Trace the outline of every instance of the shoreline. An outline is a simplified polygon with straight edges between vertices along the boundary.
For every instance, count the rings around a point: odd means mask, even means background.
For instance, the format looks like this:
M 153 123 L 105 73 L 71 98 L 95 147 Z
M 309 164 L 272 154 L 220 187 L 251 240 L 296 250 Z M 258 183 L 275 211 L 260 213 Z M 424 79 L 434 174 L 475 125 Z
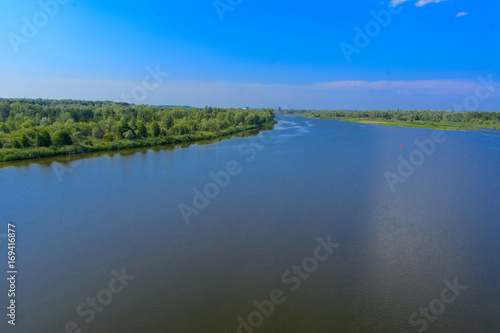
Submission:
M 179 136 L 168 136 L 160 138 L 156 138 L 129 140 L 123 140 L 110 142 L 93 146 L 81 144 L 76 144 L 55 148 L 39 147 L 15 149 L 0 149 L 0 163 L 30 160 L 34 161 L 45 158 L 52 157 L 61 156 L 82 155 L 100 152 L 115 151 L 137 148 L 142 148 L 181 143 L 194 143 L 211 140 L 255 130 L 259 130 L 272 129 L 277 122 L 263 124 L 262 126 L 254 125 L 248 125 L 220 131 L 216 133 L 208 134 L 191 134 Z
M 469 124 L 458 123 L 444 122 L 424 122 L 416 121 L 412 122 L 406 121 L 393 121 L 371 120 L 367 120 L 359 118 L 343 118 L 339 117 L 327 118 L 321 118 L 313 117 L 305 115 L 283 114 L 279 114 L 282 115 L 296 117 L 301 117 L 309 119 L 334 120 L 339 120 L 348 122 L 380 125 L 391 126 L 403 127 L 420 128 L 437 129 L 446 130 L 498 130 L 494 128 L 484 127 L 488 125 L 477 124 L 481 126 L 473 126 Z

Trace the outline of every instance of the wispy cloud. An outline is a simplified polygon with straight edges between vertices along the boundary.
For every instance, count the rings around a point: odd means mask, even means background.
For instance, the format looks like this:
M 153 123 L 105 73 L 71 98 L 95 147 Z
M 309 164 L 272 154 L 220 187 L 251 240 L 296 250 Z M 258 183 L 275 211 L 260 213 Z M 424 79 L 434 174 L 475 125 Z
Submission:
M 464 94 L 476 87 L 475 82 L 452 80 L 424 80 L 402 81 L 389 81 L 383 80 L 381 81 L 342 81 L 326 82 L 310 85 L 310 87 L 317 89 L 325 89 L 333 91 L 349 90 L 378 91 L 386 91 L 394 93 L 409 95 L 417 93 L 435 94 L 437 95 L 453 93 L 462 93 Z
M 468 12 L 461 12 L 456 15 L 457 18 L 465 16 L 469 15 L 468 14 Z
M 322 82 L 306 84 L 268 84 L 245 82 L 228 82 L 224 81 L 210 82 L 193 81 L 187 82 L 166 81 L 155 90 L 150 92 L 144 103 L 153 104 L 173 104 L 177 105 L 235 107 L 247 105 L 253 107 L 278 107 L 323 109 L 334 108 L 357 109 L 394 109 L 398 108 L 409 109 L 449 109 L 457 102 L 473 94 L 477 88 L 477 82 L 464 80 L 443 80 L 367 81 L 344 81 Z M 28 84 L 24 81 L 12 78 L 7 80 L 0 80 L 0 89 L 5 97 L 62 98 L 97 100 L 111 100 L 120 101 L 120 95 L 141 83 L 140 81 L 63 79 L 32 81 Z M 500 103 L 500 89 L 497 89 L 489 100 L 480 105 L 485 109 L 497 110 Z
M 415 5 L 415 6 L 420 7 L 424 6 L 430 3 L 438 3 L 444 1 L 448 1 L 446 0 L 419 0 Z
M 407 2 L 409 0 L 392 0 L 391 2 L 391 6 L 395 7 L 396 6 L 403 3 Z
M 447 0 L 420 0 L 415 3 L 415 6 L 420 7 L 424 6 L 430 3 L 438 3 L 444 1 L 449 1 Z M 390 4 L 394 7 L 400 4 L 402 4 L 410 0 L 392 0 Z

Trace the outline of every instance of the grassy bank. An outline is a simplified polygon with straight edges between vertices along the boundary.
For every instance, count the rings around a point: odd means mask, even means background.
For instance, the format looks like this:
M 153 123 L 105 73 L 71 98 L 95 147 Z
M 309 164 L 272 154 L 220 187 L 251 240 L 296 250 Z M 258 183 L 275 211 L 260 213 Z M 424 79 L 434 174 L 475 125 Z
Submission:
M 410 122 L 406 121 L 382 120 L 369 120 L 357 118 L 337 118 L 344 121 L 351 122 L 382 125 L 395 126 L 405 127 L 422 128 L 439 129 L 448 130 L 472 130 L 476 129 L 472 124 L 452 123 L 417 121 Z M 494 129 L 493 124 L 489 127 L 482 125 L 482 127 Z M 318 119 L 313 117 L 308 117 L 311 118 Z
M 307 114 L 303 115 L 293 114 L 286 114 L 284 115 L 302 117 L 312 119 L 321 119 L 338 120 L 352 122 L 381 125 L 405 127 L 422 128 L 452 130 L 470 130 L 493 129 L 500 130 L 500 123 L 488 123 L 487 122 L 477 123 L 444 122 L 421 121 L 415 120 L 409 121 L 405 121 L 378 119 L 375 120 L 363 118 L 335 117 L 320 117 L 316 114 Z
M 238 126 L 213 133 L 200 133 L 188 135 L 172 136 L 142 139 L 124 140 L 109 142 L 102 142 L 96 145 L 76 144 L 60 147 L 35 147 L 15 149 L 10 149 L 4 148 L 0 149 L 0 162 L 49 157 L 63 155 L 68 155 L 90 153 L 94 152 L 118 150 L 141 147 L 147 147 L 168 144 L 182 143 L 209 140 L 255 129 L 261 129 L 272 128 L 272 124 L 266 124 L 261 126 L 254 125 Z

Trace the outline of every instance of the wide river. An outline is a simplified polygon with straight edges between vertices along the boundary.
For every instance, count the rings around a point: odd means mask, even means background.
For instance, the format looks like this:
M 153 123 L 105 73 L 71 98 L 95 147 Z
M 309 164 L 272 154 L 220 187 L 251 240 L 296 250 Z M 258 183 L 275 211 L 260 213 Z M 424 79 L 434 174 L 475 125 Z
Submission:
M 0 259 L 7 278 L 7 223 L 16 225 L 16 326 L 7 323 L 9 282 L 4 278 L 0 282 L 2 305 L 0 332 L 58 333 L 63 332 L 198 332 L 202 333 L 301 332 L 448 332 L 453 333 L 500 332 L 500 135 L 498 131 L 440 131 L 278 116 L 279 124 L 257 136 L 239 137 L 207 144 L 148 149 L 0 164 Z

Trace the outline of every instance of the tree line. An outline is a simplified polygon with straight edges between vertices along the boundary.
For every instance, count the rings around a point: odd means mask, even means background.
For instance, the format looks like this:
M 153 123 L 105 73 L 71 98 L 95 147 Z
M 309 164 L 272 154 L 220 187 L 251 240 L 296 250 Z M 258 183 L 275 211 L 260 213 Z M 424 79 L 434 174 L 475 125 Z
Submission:
M 8 99 L 0 98 L 0 155 L 8 150 L 19 150 L 38 147 L 55 148 L 71 145 L 93 146 L 122 141 L 167 141 L 157 139 L 184 136 L 213 136 L 227 131 L 234 132 L 273 123 L 275 115 L 272 109 L 257 110 L 253 109 L 216 108 L 212 107 L 198 108 L 139 105 L 106 101 L 51 100 L 37 99 Z
M 500 112 L 477 111 L 471 112 L 438 111 L 432 110 L 401 110 L 382 110 L 362 111 L 340 110 L 290 110 L 290 114 L 304 114 L 311 118 L 326 119 L 341 119 L 343 118 L 356 119 L 409 122 L 423 122 L 446 123 L 458 123 L 469 124 L 480 127 L 483 125 L 493 128 L 500 129 Z

